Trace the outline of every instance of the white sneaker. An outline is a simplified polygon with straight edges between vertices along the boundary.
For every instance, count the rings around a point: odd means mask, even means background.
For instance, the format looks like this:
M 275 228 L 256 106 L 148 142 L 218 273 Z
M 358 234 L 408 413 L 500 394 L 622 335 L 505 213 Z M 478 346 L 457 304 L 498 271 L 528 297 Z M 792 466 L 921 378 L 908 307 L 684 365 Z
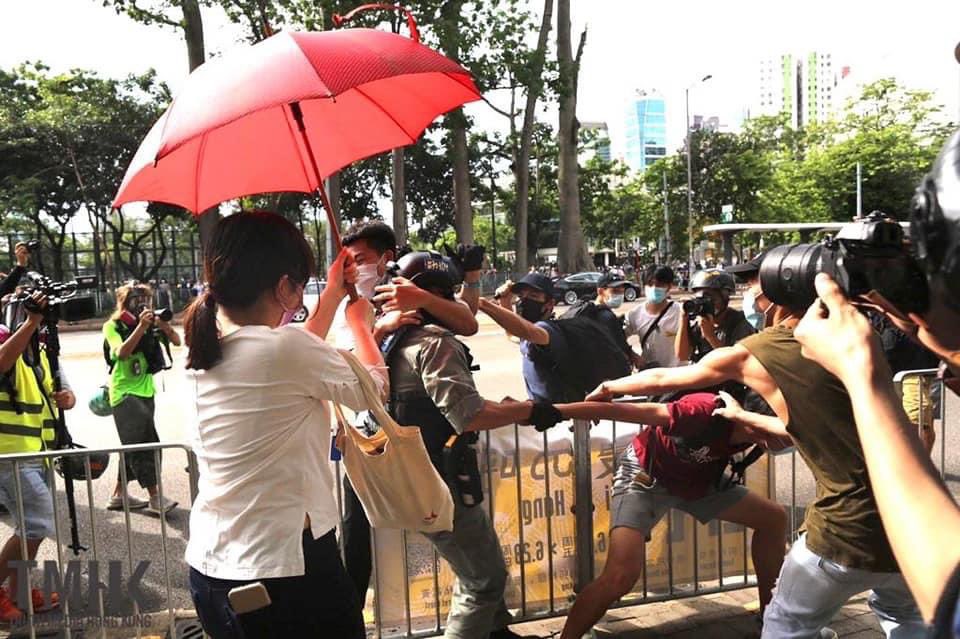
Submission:
M 127 494 L 126 499 L 127 505 L 130 510 L 135 510 L 145 508 L 148 506 L 148 502 L 144 500 L 138 499 L 128 494 Z M 124 500 L 122 495 L 113 495 L 106 506 L 108 510 L 118 511 L 123 510 L 124 507 L 123 502 Z
M 162 501 L 162 505 L 159 496 L 151 496 L 149 500 L 149 511 L 160 514 L 160 512 L 167 513 L 177 506 L 179 502 L 168 499 L 169 498 L 163 497 Z

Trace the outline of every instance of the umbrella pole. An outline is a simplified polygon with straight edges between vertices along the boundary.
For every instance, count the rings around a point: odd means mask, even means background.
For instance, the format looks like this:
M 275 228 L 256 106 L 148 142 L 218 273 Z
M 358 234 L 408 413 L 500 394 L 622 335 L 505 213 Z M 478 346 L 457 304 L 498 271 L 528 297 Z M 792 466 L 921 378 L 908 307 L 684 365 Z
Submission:
M 296 122 L 309 159 L 314 176 L 317 182 L 317 190 L 328 218 L 329 233 L 332 235 L 334 247 L 338 253 L 342 248 L 341 237 L 337 220 L 323 185 L 323 180 L 320 175 L 313 150 L 306 133 L 302 110 L 298 101 L 289 104 L 293 116 Z M 345 287 L 351 302 L 355 302 L 359 297 L 354 284 L 345 282 Z

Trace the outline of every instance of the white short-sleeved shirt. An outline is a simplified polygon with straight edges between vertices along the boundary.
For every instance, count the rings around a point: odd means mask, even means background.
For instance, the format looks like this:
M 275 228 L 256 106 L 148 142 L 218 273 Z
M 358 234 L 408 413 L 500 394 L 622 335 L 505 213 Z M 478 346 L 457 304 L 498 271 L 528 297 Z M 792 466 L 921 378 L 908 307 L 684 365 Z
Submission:
M 215 578 L 240 580 L 304 575 L 304 563 L 301 540 L 305 514 L 309 516 L 314 539 L 334 528 L 338 520 L 330 460 L 330 413 L 326 400 L 335 400 L 355 410 L 367 408 L 354 372 L 331 345 L 299 328 L 290 326 L 274 329 L 264 326 L 245 326 L 222 339 L 223 359 L 208 371 L 187 371 L 195 390 L 196 419 L 189 432 L 199 465 L 199 495 L 191 511 L 187 563 L 203 574 Z M 385 370 L 371 370 L 379 386 L 385 383 Z
M 661 366 L 668 367 L 680 366 L 680 360 L 676 357 L 675 348 L 675 340 L 680 324 L 682 314 L 680 302 L 672 301 L 671 305 L 662 318 L 656 328 L 649 336 L 643 349 L 641 356 L 643 362 L 650 363 L 655 362 Z M 659 314 L 651 314 L 647 311 L 645 302 L 630 310 L 626 316 L 625 329 L 628 336 L 635 335 L 642 339 Z

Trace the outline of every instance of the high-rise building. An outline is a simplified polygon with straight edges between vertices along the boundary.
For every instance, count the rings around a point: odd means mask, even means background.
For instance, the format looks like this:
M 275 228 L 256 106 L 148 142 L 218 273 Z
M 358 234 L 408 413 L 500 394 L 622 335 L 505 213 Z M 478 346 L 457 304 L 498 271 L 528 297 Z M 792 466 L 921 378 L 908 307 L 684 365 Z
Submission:
M 608 127 L 606 122 L 592 122 L 586 121 L 580 123 L 580 127 L 581 131 L 590 131 L 596 133 L 596 139 L 594 147 L 596 157 L 598 157 L 607 162 L 611 161 L 612 157 Z
M 655 91 L 638 91 L 628 105 L 626 116 L 625 162 L 633 171 L 642 171 L 655 162 L 667 156 L 665 99 Z
M 833 115 L 837 78 L 830 53 L 809 52 L 803 55 L 789 53 L 763 59 L 760 63 L 758 100 L 754 115 L 774 115 L 785 113 L 789 115 L 792 126 L 797 127 L 828 120 Z

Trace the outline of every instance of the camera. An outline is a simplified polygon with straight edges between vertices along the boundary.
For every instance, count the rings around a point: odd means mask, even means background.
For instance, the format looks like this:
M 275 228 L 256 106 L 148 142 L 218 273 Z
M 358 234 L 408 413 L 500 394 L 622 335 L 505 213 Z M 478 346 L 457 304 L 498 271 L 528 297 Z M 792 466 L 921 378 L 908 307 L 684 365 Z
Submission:
M 760 266 L 759 276 L 763 293 L 771 302 L 797 310 L 807 308 L 817 297 L 814 282 L 817 272 L 827 273 L 836 281 L 849 299 L 863 301 L 875 301 L 878 296 L 904 313 L 921 313 L 929 307 L 929 292 L 925 276 L 920 266 L 909 253 L 901 225 L 878 210 L 845 226 L 835 236 L 818 243 L 779 246 L 769 251 Z
M 9 301 L 10 306 L 20 303 L 26 311 L 33 313 L 43 312 L 45 316 L 50 317 L 58 311 L 57 307 L 75 295 L 77 291 L 77 282 L 58 282 L 36 272 L 31 272 L 27 276 L 30 283 L 23 286 Z M 46 309 L 41 309 L 31 298 L 37 292 L 47 297 Z M 14 331 L 15 327 L 8 325 Z
M 166 308 L 155 309 L 154 313 L 155 317 L 160 320 L 165 322 L 169 322 L 173 319 L 173 314 L 172 309 Z
M 705 316 L 712 316 L 716 314 L 712 299 L 705 296 L 698 296 L 687 300 L 682 303 L 682 309 L 685 314 L 690 317 Z
M 41 241 L 37 239 L 29 240 L 24 244 L 29 252 L 34 252 L 40 249 L 41 245 Z

